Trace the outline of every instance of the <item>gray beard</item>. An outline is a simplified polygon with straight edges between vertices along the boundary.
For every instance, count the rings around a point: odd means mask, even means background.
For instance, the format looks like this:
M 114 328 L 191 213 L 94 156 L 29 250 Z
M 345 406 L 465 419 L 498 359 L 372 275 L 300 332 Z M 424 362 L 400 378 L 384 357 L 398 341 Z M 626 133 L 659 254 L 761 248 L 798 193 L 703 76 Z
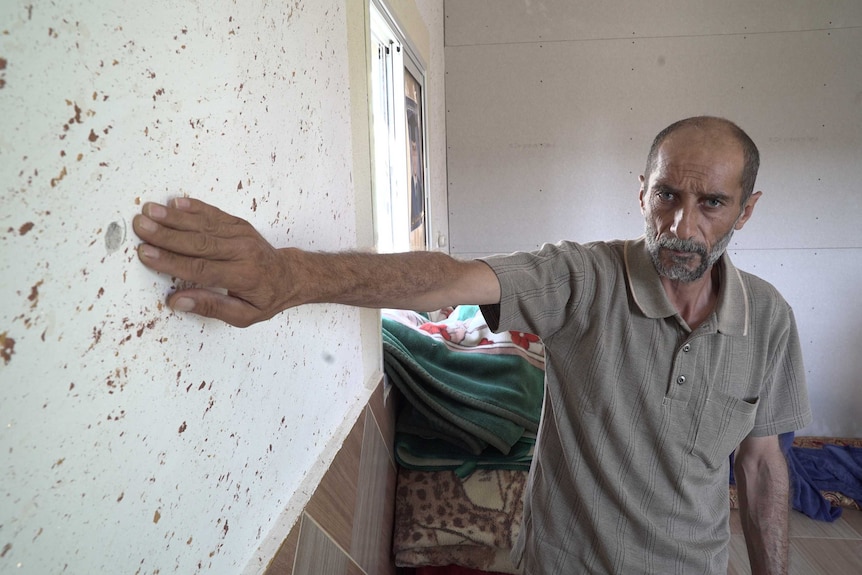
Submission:
M 671 280 L 691 283 L 703 277 L 707 270 L 718 261 L 725 251 L 730 242 L 734 232 L 733 228 L 724 236 L 708 251 L 705 245 L 691 240 L 685 240 L 673 237 L 657 237 L 657 231 L 651 221 L 645 221 L 646 244 L 655 268 L 660 275 Z M 699 255 L 700 263 L 696 268 L 692 269 L 687 266 L 685 261 L 673 261 L 669 266 L 663 263 L 660 256 L 660 249 L 666 249 Z

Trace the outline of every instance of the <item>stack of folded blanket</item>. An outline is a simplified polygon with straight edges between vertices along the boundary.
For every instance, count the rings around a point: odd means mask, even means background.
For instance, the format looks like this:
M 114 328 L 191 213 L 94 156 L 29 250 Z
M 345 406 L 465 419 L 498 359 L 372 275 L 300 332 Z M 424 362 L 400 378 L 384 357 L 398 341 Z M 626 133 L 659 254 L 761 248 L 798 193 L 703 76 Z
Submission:
M 462 477 L 477 468 L 529 469 L 535 437 L 541 413 L 544 379 L 544 361 L 543 346 L 535 336 L 516 332 L 492 333 L 477 306 L 461 306 L 430 315 L 398 310 L 386 310 L 383 315 L 384 366 L 386 374 L 407 400 L 406 407 L 399 416 L 396 428 L 396 458 L 406 468 L 431 470 L 458 469 Z

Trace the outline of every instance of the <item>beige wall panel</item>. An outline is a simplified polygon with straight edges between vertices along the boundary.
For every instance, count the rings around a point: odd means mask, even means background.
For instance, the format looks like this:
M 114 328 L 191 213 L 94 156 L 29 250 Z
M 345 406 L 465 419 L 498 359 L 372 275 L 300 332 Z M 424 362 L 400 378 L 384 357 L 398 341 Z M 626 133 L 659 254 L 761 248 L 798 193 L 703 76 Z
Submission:
M 840 2 L 810 5 L 762 2 L 741 9 L 740 18 L 714 3 L 698 3 L 704 19 L 685 9 L 665 12 L 662 19 L 638 12 L 641 3 L 609 3 L 619 9 L 619 23 L 614 23 L 605 4 L 575 2 L 471 3 L 446 2 L 447 134 L 451 253 L 464 257 L 537 248 L 544 242 L 568 239 L 579 241 L 633 237 L 643 233 L 637 195 L 649 143 L 660 129 L 683 116 L 711 114 L 729 117 L 746 129 L 760 147 L 763 161 L 757 188 L 765 191 L 752 220 L 734 238 L 730 248 L 740 262 L 777 286 L 795 308 L 803 337 L 816 420 L 806 432 L 859 435 L 861 355 L 849 351 L 862 347 L 862 315 L 855 292 L 862 281 L 862 193 L 862 65 L 862 3 Z M 572 20 L 574 13 L 593 22 L 596 40 Z M 627 30 L 636 15 L 651 24 Z M 538 34 L 539 22 L 553 32 Z

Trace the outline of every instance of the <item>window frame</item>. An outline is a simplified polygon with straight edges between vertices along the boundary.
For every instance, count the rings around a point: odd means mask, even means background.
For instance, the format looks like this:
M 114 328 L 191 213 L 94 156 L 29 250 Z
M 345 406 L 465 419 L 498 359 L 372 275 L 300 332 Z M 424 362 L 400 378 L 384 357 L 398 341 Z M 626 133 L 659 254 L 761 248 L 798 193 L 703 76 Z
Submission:
M 372 116 L 371 121 L 372 156 L 373 160 L 372 176 L 375 240 L 379 253 L 429 249 L 430 245 L 427 128 L 426 77 L 424 65 L 386 7 L 381 0 L 369 0 L 370 14 L 369 52 L 371 80 L 369 84 Z M 419 86 L 420 101 L 418 105 L 420 139 L 421 213 L 422 223 L 414 234 L 411 225 L 411 200 L 412 182 L 408 182 L 410 171 L 407 165 L 411 160 L 408 150 L 408 138 L 405 78 L 408 73 Z

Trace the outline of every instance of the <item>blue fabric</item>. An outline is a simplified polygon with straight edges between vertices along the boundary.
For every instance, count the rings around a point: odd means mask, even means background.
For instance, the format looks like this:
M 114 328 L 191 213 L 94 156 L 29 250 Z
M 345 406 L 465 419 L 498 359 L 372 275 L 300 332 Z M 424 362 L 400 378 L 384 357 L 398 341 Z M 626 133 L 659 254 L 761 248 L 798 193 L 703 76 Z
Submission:
M 826 444 L 822 449 L 810 448 L 793 448 L 794 456 L 802 471 L 806 472 L 812 483 L 820 490 L 837 491 L 854 499 L 858 504 L 862 504 L 862 449 L 853 447 Z
M 826 445 L 822 448 L 802 448 L 793 446 L 794 432 L 779 435 L 780 446 L 787 459 L 791 488 L 792 507 L 813 519 L 832 523 L 841 516 L 842 508 L 833 505 L 822 495 L 821 491 L 838 491 L 854 499 L 858 504 L 862 505 L 862 449 L 846 446 Z M 733 456 L 731 456 L 730 483 L 735 484 L 733 468 Z
M 817 475 L 812 476 L 811 472 L 814 471 L 810 460 L 799 454 L 803 451 L 824 451 L 820 449 L 805 449 L 791 446 L 786 452 L 792 487 L 792 507 L 813 519 L 828 522 L 832 522 L 838 519 L 842 513 L 842 507 L 833 506 L 822 494 L 821 489 L 830 490 L 814 480 Z M 836 489 L 843 492 L 843 489 Z

